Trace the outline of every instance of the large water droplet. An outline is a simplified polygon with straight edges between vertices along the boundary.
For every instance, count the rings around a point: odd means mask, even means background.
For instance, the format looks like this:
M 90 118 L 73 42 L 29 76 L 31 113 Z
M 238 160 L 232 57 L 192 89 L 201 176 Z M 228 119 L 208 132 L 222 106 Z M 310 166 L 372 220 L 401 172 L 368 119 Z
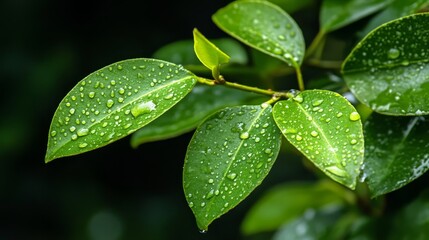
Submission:
M 387 55 L 388 53 L 388 58 L 393 59 L 395 59 L 399 57 L 400 56 L 400 52 L 399 50 L 395 48 L 391 48 L 391 50 L 390 48 L 388 52 Z
M 244 132 L 240 134 L 240 138 L 244 140 L 249 138 L 249 133 L 248 132 Z
M 237 176 L 237 174 L 235 173 L 230 173 L 226 176 L 231 180 L 234 180 Z
M 109 99 L 106 104 L 107 107 L 110 108 L 113 106 L 114 102 L 112 99 Z
M 84 148 L 88 146 L 88 144 L 86 143 L 80 143 L 79 146 L 79 148 Z
M 350 112 L 349 119 L 352 121 L 356 121 L 360 119 L 360 116 L 358 112 L 352 112 L 351 114 Z
M 299 103 L 302 103 L 303 102 L 303 98 L 302 95 L 298 95 L 294 97 L 293 100 Z
M 312 135 L 310 136 L 317 137 L 318 136 L 318 132 L 314 131 L 313 130 L 310 134 Z
M 88 135 L 89 131 L 89 130 L 85 128 L 82 128 L 78 130 L 77 133 L 78 136 L 83 136 Z
M 156 104 L 151 100 L 152 101 L 144 102 L 143 102 L 135 106 L 131 109 L 131 113 L 134 117 L 141 116 L 139 115 L 150 113 L 150 112 L 155 110 L 156 108 Z

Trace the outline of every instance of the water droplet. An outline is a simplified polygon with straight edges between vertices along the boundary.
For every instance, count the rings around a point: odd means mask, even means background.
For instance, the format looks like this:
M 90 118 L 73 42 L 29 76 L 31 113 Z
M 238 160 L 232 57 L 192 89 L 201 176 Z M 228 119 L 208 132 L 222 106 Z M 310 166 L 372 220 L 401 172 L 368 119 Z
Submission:
M 51 137 L 55 137 L 57 134 L 58 133 L 54 130 L 52 131 L 51 132 Z
M 74 114 L 75 113 L 75 109 L 73 108 L 72 107 L 69 111 L 70 114 Z
M 244 132 L 240 134 L 240 138 L 244 140 L 249 138 L 249 133 L 248 132 Z
M 164 97 L 164 99 L 168 100 L 172 98 L 173 98 L 174 94 L 172 93 L 169 94 Z
M 88 146 L 88 144 L 86 143 L 80 143 L 79 146 L 79 148 L 84 148 Z
M 360 119 L 360 116 L 358 112 L 352 112 L 351 114 L 350 112 L 349 119 L 352 121 L 356 121 Z
M 156 109 L 156 105 L 153 101 L 149 101 L 147 102 L 143 102 L 135 106 L 131 109 L 131 114 L 135 117 L 140 116 L 140 115 L 149 113 L 154 110 Z
M 294 97 L 293 100 L 299 103 L 302 103 L 303 102 L 303 98 L 302 95 L 298 95 Z
M 343 177 L 347 176 L 347 172 L 340 168 L 336 166 L 332 166 L 325 168 L 328 172 L 335 175 L 339 177 Z
M 260 142 L 260 138 L 258 137 L 256 137 L 255 140 L 256 143 Z
M 79 137 L 75 134 L 73 134 L 71 137 L 72 140 L 75 140 Z
M 356 145 L 357 141 L 356 139 L 352 139 L 350 142 L 350 144 L 354 145 L 355 143 Z
M 399 57 L 400 56 L 400 52 L 399 50 L 395 48 L 391 48 L 390 50 L 389 48 L 388 54 L 388 58 L 393 59 L 395 59 Z
M 83 136 L 88 135 L 89 131 L 89 130 L 85 128 L 82 128 L 78 130 L 77 133 L 78 136 Z
M 237 174 L 235 173 L 230 173 L 226 176 L 231 180 L 234 180 L 237 176 Z
M 344 114 L 340 112 L 335 116 L 339 118 L 340 117 Z
M 276 48 L 273 50 L 274 54 L 280 55 L 284 52 L 279 48 Z
M 194 205 L 194 203 L 193 202 L 189 202 L 189 206 L 191 209 Z
M 202 202 L 200 206 L 203 207 L 205 207 L 206 203 L 204 202 Z
M 125 93 L 125 92 L 124 88 L 120 88 L 118 92 L 120 93 L 118 94 L 122 94 L 121 95 Z
M 302 136 L 298 135 L 297 134 L 296 139 L 297 141 L 301 141 L 303 139 Z
M 199 232 L 203 234 L 207 233 L 209 231 L 205 230 L 200 230 Z
M 215 181 L 213 179 L 209 179 L 208 182 L 209 183 L 211 184 Z
M 297 130 L 293 128 L 289 128 L 285 130 L 285 133 L 290 133 L 288 134 L 292 133 L 291 134 L 297 133 Z
M 285 40 L 286 39 L 284 35 L 278 35 L 278 39 L 281 40 Z
M 94 98 L 95 94 L 95 92 L 89 92 L 88 94 L 89 98 Z
M 318 136 L 318 132 L 314 131 L 313 130 L 310 134 L 312 135 L 310 136 L 317 137 Z
M 123 69 L 122 65 L 118 65 L 117 68 L 118 70 L 122 70 Z
M 324 100 L 320 99 L 321 100 L 316 100 L 311 104 L 316 107 L 317 106 L 321 105 L 322 104 Z
M 114 102 L 113 100 L 109 99 L 106 104 L 107 107 L 110 108 L 113 106 Z
M 264 152 L 267 154 L 271 154 L 272 152 L 273 151 L 269 148 L 267 148 L 267 150 L 266 148 Z
M 69 132 L 73 132 L 77 129 L 76 128 L 75 126 L 71 126 L 69 130 L 71 131 Z

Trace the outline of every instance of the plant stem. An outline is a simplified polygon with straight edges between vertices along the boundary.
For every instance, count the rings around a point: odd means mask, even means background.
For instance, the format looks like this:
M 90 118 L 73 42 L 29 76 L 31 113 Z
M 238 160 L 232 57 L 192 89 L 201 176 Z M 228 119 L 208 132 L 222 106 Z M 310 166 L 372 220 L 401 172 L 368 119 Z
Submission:
M 198 77 L 198 82 L 208 85 L 212 86 L 217 85 L 223 85 L 228 87 L 237 89 L 250 92 L 266 95 L 271 96 L 274 98 L 279 98 L 277 99 L 284 98 L 290 98 L 294 96 L 290 93 L 286 92 L 280 92 L 274 91 L 270 89 L 263 89 L 255 87 L 245 85 L 237 83 L 229 82 L 225 80 L 223 81 L 219 81 L 207 79 L 202 77 Z
M 305 90 L 304 83 L 300 67 L 298 66 L 296 66 L 296 72 L 298 83 L 299 89 L 300 91 L 304 91 Z
M 305 58 L 307 58 L 313 55 L 319 46 L 322 41 L 324 40 L 325 36 L 325 32 L 323 31 L 319 31 L 308 48 L 305 55 Z

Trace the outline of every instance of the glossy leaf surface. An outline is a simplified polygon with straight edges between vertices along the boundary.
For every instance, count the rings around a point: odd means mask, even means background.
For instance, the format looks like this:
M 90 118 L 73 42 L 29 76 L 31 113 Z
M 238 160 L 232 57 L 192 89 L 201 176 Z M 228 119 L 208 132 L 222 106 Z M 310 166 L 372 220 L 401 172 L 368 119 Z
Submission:
M 221 50 L 211 42 L 203 35 L 196 29 L 193 30 L 194 42 L 194 50 L 199 60 L 208 68 L 213 71 L 219 67 L 219 65 L 228 63 L 230 58 L 230 57 Z
M 198 127 L 189 145 L 186 156 L 183 175 L 183 185 L 186 198 L 190 207 L 195 215 L 198 227 L 202 230 L 207 230 L 210 223 L 214 220 L 230 210 L 247 197 L 263 180 L 270 170 L 279 152 L 281 140 L 281 134 L 272 117 L 272 109 L 269 104 L 265 106 L 256 105 L 240 106 L 223 109 L 212 115 L 202 124 Z
M 320 19 L 321 31 L 326 32 L 333 31 L 347 25 L 373 13 L 381 9 L 387 5 L 391 0 L 324 0 L 321 7 Z
M 399 117 L 389 116 L 373 113 L 366 121 L 364 126 L 366 147 L 365 148 L 365 158 L 363 172 L 363 179 L 367 183 L 373 197 L 378 196 L 393 191 L 402 187 L 424 174 L 429 168 L 429 129 L 428 127 L 429 119 L 423 116 L 415 117 Z
M 275 187 L 270 190 L 264 195 L 256 203 L 247 213 L 242 224 L 242 232 L 247 235 L 276 230 L 284 224 L 297 218 L 304 214 L 306 210 L 311 209 L 316 210 L 331 204 L 340 205 L 344 204 L 345 196 L 349 194 L 346 189 L 331 181 L 323 181 L 319 183 L 287 183 Z
M 302 63 L 305 49 L 305 45 L 302 33 L 299 27 L 291 17 L 279 7 L 267 1 L 249 0 L 243 1 L 235 1 L 226 6 L 215 13 L 212 18 L 219 28 L 248 45 L 271 56 L 281 60 L 296 68 Z
M 394 115 L 418 115 L 429 114 L 429 72 L 429 34 L 427 24 L 429 21 L 429 13 L 413 15 L 398 19 L 385 24 L 373 31 L 356 46 L 344 62 L 342 69 L 345 81 L 351 90 L 360 101 L 380 113 Z
M 163 115 L 145 127 L 140 129 L 134 133 L 131 139 L 131 144 L 134 148 L 143 143 L 165 139 L 177 136 L 187 132 L 197 127 L 206 116 L 220 109 L 228 106 L 232 106 L 240 104 L 247 104 L 256 99 L 262 99 L 260 95 L 242 91 L 239 91 L 221 86 L 214 86 L 198 85 L 193 88 L 191 93 L 187 95 L 184 99 Z
M 360 116 L 352 105 L 342 96 L 337 93 L 325 90 L 308 90 L 300 93 L 295 98 L 277 102 L 274 107 L 273 112 L 274 118 L 277 124 L 288 141 L 293 145 L 327 175 L 334 180 L 352 189 L 356 186 L 356 179 L 360 172 L 360 167 L 363 161 L 364 143 Z
M 131 59 L 109 65 L 87 76 L 70 91 L 61 102 L 54 115 L 50 129 L 47 152 L 45 161 L 48 162 L 56 158 L 78 154 L 101 147 L 130 134 L 157 118 L 178 102 L 191 91 L 197 80 L 196 76 L 179 66 L 164 61 L 149 59 Z

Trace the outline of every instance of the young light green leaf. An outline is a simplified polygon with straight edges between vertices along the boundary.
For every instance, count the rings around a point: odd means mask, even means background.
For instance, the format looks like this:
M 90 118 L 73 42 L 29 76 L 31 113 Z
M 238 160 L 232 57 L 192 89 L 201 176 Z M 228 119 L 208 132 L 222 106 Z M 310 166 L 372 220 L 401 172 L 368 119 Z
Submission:
M 211 70 L 214 78 L 217 79 L 219 74 L 219 69 L 218 69 L 221 64 L 225 64 L 229 62 L 230 57 L 221 50 L 211 42 L 195 28 L 193 31 L 194 41 L 194 50 L 196 55 L 201 62 L 205 66 Z
M 186 65 L 196 65 L 201 64 L 196 55 L 194 51 L 194 41 L 190 39 L 191 40 L 183 40 L 171 43 L 164 46 L 159 49 L 153 54 L 153 58 L 167 61 L 179 64 L 183 64 L 186 69 Z M 230 38 L 221 38 L 217 39 L 212 39 L 211 42 L 216 46 L 217 46 L 225 52 L 230 57 L 229 64 L 243 64 L 243 65 L 248 63 L 248 58 L 247 53 L 244 47 L 237 40 Z
M 324 0 L 321 7 L 320 20 L 320 27 L 322 32 L 330 32 L 340 28 L 365 17 L 379 10 L 388 5 L 391 0 L 328 0 Z
M 221 86 L 216 87 L 204 85 L 198 85 L 193 88 L 191 93 L 187 95 L 184 99 L 163 115 L 148 125 L 144 128 L 140 129 L 132 135 L 131 144 L 134 148 L 143 143 L 165 139 L 177 136 L 187 132 L 195 128 L 208 115 L 224 107 L 242 104 L 247 104 L 256 99 L 261 99 L 261 96 L 253 93 L 243 91 L 239 91 Z
M 334 92 L 323 90 L 308 90 L 300 93 L 295 98 L 277 102 L 273 109 L 274 119 L 288 141 L 293 145 L 327 175 L 334 180 L 352 189 L 356 187 L 356 181 L 363 161 L 364 145 L 361 120 L 360 122 L 360 116 L 352 105 L 342 96 Z
M 241 229 L 244 234 L 249 235 L 255 234 L 268 231 L 272 231 L 293 220 L 304 214 L 306 210 L 311 209 L 317 210 L 326 206 L 335 204 L 339 206 L 345 204 L 346 200 L 350 198 L 351 192 L 332 181 L 322 181 L 317 183 L 302 182 L 300 183 L 288 183 L 277 186 L 268 191 L 247 213 L 242 223 Z
M 201 125 L 197 129 L 189 145 L 186 156 L 183 175 L 183 185 L 186 198 L 190 207 L 195 215 L 198 227 L 202 230 L 207 230 L 210 223 L 233 208 L 248 196 L 265 178 L 275 161 L 280 148 L 281 134 L 272 117 L 272 109 L 270 105 L 263 104 L 263 106 L 257 105 L 240 106 L 223 109 L 212 115 Z
M 374 30 L 355 47 L 345 61 L 342 67 L 343 76 L 350 89 L 361 102 L 370 107 L 377 112 L 390 115 L 420 115 L 429 114 L 429 72 L 429 35 L 427 23 L 429 20 L 429 13 L 417 14 L 401 18 L 387 23 Z
M 382 11 L 373 17 L 368 23 L 363 30 L 358 33 L 362 38 L 368 34 L 371 31 L 382 24 L 392 20 L 412 14 L 416 13 L 420 10 L 428 6 L 429 6 L 429 0 L 392 0 L 394 1 L 390 4 Z
M 59 105 L 52 120 L 48 142 L 48 146 L 45 161 L 48 162 L 56 158 L 78 154 L 99 148 L 130 134 L 157 118 L 173 106 L 192 90 L 197 81 L 197 77 L 180 66 L 154 59 L 131 59 L 109 65 L 87 76 L 74 87 L 65 97 Z
M 364 127 L 366 148 L 365 146 L 365 157 L 363 170 L 363 174 L 361 180 L 367 183 L 373 198 L 401 188 L 422 175 L 429 169 L 429 129 L 427 126 L 429 118 L 421 116 L 417 117 L 396 117 L 377 114 L 373 113 L 366 121 Z
M 305 49 L 305 43 L 300 29 L 294 20 L 285 12 L 279 7 L 267 1 L 249 0 L 235 1 L 223 8 L 217 11 L 212 18 L 216 25 L 224 31 L 246 44 L 273 57 L 277 58 L 298 69 L 303 60 Z

